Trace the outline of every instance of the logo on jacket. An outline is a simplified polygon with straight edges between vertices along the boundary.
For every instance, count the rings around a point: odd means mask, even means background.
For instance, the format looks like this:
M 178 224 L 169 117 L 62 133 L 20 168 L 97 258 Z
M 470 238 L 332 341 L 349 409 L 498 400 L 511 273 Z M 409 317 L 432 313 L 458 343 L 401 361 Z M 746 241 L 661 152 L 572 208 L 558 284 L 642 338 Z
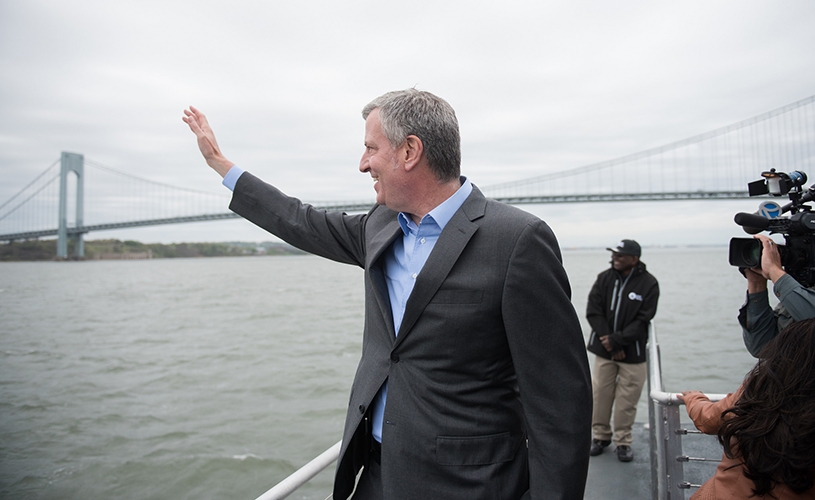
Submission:
M 628 295 L 629 300 L 636 300 L 642 302 L 643 300 L 642 296 L 637 294 L 633 292 L 630 292 Z

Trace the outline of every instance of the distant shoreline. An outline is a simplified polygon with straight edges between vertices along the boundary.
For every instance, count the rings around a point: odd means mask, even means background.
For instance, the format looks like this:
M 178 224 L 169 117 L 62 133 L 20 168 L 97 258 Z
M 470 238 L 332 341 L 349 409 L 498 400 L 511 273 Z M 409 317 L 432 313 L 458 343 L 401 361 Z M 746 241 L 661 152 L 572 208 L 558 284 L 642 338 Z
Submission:
M 284 243 L 274 242 L 175 243 L 171 244 L 152 243 L 147 244 L 132 240 L 103 239 L 105 240 L 88 240 L 84 242 L 84 260 L 124 260 L 168 258 L 234 257 L 266 255 L 306 255 L 304 252 Z M 0 262 L 18 262 L 51 261 L 56 260 L 57 239 L 18 241 L 0 245 Z M 68 256 L 74 255 L 73 241 L 69 240 Z
M 651 249 L 679 249 L 702 248 L 727 248 L 728 244 L 719 243 L 714 244 L 680 244 L 658 245 L 643 245 L 644 248 Z M 565 252 L 570 251 L 607 250 L 607 248 L 603 246 L 587 246 L 583 247 L 561 247 L 561 251 Z
M 303 255 L 308 254 L 288 244 L 280 242 L 237 242 L 175 243 L 169 244 L 153 243 L 147 244 L 132 240 L 103 239 L 85 241 L 85 258 L 80 260 L 127 260 L 173 258 L 229 257 Z M 56 239 L 19 241 L 0 245 L 0 262 L 56 261 Z M 689 244 L 687 245 L 648 245 L 648 249 L 689 248 L 716 248 L 727 247 L 722 244 Z M 562 247 L 561 252 L 606 250 L 601 246 L 587 246 L 585 247 Z M 69 255 L 73 254 L 73 241 L 69 240 Z

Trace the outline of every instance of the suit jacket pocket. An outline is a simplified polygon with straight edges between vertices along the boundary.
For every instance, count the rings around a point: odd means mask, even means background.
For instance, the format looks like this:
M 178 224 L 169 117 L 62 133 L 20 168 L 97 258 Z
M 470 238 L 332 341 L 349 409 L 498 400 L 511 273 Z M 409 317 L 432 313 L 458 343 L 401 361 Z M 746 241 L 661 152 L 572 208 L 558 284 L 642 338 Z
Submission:
M 484 465 L 508 462 L 513 460 L 517 446 L 510 432 L 506 432 L 498 434 L 481 436 L 466 436 L 462 437 L 454 436 L 436 436 L 436 459 L 438 464 L 455 466 L 464 465 Z

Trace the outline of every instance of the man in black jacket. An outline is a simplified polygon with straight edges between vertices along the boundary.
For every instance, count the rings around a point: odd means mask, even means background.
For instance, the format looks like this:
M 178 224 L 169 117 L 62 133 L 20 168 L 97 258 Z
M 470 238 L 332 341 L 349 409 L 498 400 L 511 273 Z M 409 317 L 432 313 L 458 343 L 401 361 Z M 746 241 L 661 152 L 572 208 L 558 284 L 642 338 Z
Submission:
M 633 458 L 631 430 L 635 419 L 638 401 L 647 375 L 646 360 L 646 344 L 648 337 L 648 326 L 656 312 L 659 293 L 658 281 L 646 270 L 645 264 L 640 261 L 641 247 L 636 241 L 627 239 L 619 242 L 615 248 L 608 248 L 612 253 L 612 267 L 599 274 L 589 295 L 587 310 L 587 318 L 593 330 L 588 343 L 588 350 L 596 355 L 593 373 L 593 408 L 592 425 L 594 437 L 592 441 L 590 455 L 597 456 L 614 440 L 618 460 L 629 463 Z M 612 411 L 614 405 L 614 433 L 609 425 Z

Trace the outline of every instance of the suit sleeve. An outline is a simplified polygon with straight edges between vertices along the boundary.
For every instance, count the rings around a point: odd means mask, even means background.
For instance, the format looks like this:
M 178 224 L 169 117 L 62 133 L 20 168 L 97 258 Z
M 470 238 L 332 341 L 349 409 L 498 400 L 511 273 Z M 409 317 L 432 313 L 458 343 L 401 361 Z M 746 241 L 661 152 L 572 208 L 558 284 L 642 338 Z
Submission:
M 778 279 L 773 286 L 774 292 L 791 317 L 793 321 L 800 321 L 815 317 L 815 290 L 803 286 L 788 274 L 784 274 Z
M 758 358 L 764 346 L 774 339 L 785 326 L 794 321 L 799 321 L 815 317 L 815 290 L 801 286 L 793 277 L 786 273 L 776 281 L 773 287 L 774 294 L 780 299 L 780 303 L 775 310 L 771 309 L 766 291 L 747 295 L 747 300 L 740 310 L 738 319 L 743 329 L 743 337 L 746 348 L 754 357 Z
M 647 340 L 648 332 L 648 325 L 655 315 L 659 296 L 659 289 L 658 284 L 655 280 L 653 284 L 643 298 L 643 303 L 633 320 L 624 326 L 621 331 L 612 333 L 609 340 L 612 346 L 615 350 L 639 340 L 644 344 Z
M 746 347 L 752 356 L 758 358 L 763 347 L 779 334 L 777 318 L 769 304 L 768 293 L 765 291 L 747 295 L 746 301 L 739 311 L 738 320 L 743 330 L 743 340 Z
M 592 403 L 588 361 L 578 320 L 570 299 L 570 289 L 555 236 L 542 220 L 528 225 L 519 237 L 511 256 L 504 290 L 503 313 L 506 332 L 518 380 L 521 400 L 527 422 L 531 499 L 582 499 L 588 467 Z
M 350 216 L 340 212 L 329 212 L 317 209 L 296 199 L 285 195 L 277 189 L 245 171 L 238 179 L 229 209 L 265 230 L 304 251 L 340 262 L 364 266 L 365 251 L 364 232 L 367 215 Z
M 594 332 L 596 332 L 598 338 L 610 334 L 608 323 L 605 313 L 607 307 L 605 295 L 605 287 L 602 281 L 601 275 L 599 275 L 593 286 L 589 294 L 587 308 L 587 319 Z

